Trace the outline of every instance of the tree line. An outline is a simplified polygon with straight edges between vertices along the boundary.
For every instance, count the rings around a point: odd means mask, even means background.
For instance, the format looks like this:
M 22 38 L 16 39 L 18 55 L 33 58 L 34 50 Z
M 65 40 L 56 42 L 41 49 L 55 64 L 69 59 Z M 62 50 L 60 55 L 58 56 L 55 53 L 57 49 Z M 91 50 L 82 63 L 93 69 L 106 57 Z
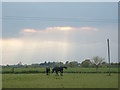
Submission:
M 88 68 L 89 67 L 95 67 L 97 70 L 100 66 L 101 67 L 105 68 L 108 67 L 108 63 L 104 61 L 106 60 L 105 59 L 101 57 L 97 56 L 96 56 L 91 59 L 93 60 L 87 59 L 86 59 L 80 63 L 76 61 L 66 61 L 65 63 L 61 62 L 46 62 L 46 61 L 43 63 L 38 64 L 37 62 L 37 64 L 33 64 L 29 65 L 25 64 L 23 66 L 22 62 L 20 62 L 16 65 L 8 65 L 2 66 L 3 68 L 8 67 L 12 67 L 16 68 L 23 67 L 27 68 L 32 67 L 32 68 L 43 67 L 49 66 L 50 67 L 60 66 L 75 67 L 84 67 Z M 118 67 L 120 65 L 120 61 L 119 63 L 111 63 L 111 67 Z

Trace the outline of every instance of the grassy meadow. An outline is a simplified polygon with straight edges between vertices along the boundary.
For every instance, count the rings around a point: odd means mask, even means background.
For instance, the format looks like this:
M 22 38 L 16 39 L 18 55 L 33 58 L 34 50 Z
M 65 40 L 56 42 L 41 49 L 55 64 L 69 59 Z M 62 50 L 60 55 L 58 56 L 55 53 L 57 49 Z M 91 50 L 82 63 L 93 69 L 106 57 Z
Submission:
M 51 74 L 50 76 L 46 76 L 45 73 L 38 73 L 36 74 L 3 74 L 2 77 L 2 84 L 3 88 L 117 88 L 118 86 L 118 74 L 113 74 L 110 76 L 109 77 L 107 73 L 93 73 L 95 74 L 87 73 L 64 73 L 64 76 L 55 76 L 55 73 Z
M 2 87 L 5 88 L 117 88 L 118 86 L 118 68 L 111 68 L 111 76 L 108 76 L 108 68 L 99 68 L 96 74 L 96 68 L 82 68 L 78 67 L 72 68 L 69 67 L 68 69 L 64 69 L 64 76 L 54 76 L 57 74 L 53 73 L 50 73 L 50 76 L 47 76 L 45 72 L 45 68 L 16 68 L 14 69 L 14 73 L 10 72 L 12 71 L 12 68 L 3 68 L 2 71 L 3 72 L 2 77 Z
M 76 67 L 73 68 L 69 67 L 68 69 L 64 69 L 64 73 L 96 73 L 96 68 L 90 68 Z M 38 68 L 26 68 L 23 67 L 19 68 L 14 68 L 14 73 L 19 73 L 17 74 L 22 73 L 45 73 L 45 67 L 40 68 L 36 67 Z M 107 68 L 98 68 L 97 72 L 100 73 L 108 73 L 109 69 Z M 2 73 L 13 73 L 12 70 L 12 68 L 3 68 L 2 71 Z M 115 68 L 112 67 L 111 70 L 112 73 L 118 73 L 119 71 L 117 67 Z M 52 71 L 52 68 L 51 69 Z

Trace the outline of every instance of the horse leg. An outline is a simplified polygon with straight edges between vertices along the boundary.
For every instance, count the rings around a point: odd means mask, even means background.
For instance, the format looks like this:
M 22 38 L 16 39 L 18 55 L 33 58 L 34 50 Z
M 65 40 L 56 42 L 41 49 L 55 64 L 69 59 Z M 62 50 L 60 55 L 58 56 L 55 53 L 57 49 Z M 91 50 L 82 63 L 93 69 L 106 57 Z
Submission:
M 60 71 L 61 76 L 63 76 L 63 71 Z
M 56 71 L 56 76 L 60 76 L 58 74 L 58 71 Z
M 48 75 L 50 75 L 49 70 L 47 74 Z
M 61 73 L 61 76 L 63 76 L 63 73 Z
M 50 74 L 50 69 L 49 71 L 49 76 Z
M 46 75 L 48 75 L 48 72 L 46 72 Z

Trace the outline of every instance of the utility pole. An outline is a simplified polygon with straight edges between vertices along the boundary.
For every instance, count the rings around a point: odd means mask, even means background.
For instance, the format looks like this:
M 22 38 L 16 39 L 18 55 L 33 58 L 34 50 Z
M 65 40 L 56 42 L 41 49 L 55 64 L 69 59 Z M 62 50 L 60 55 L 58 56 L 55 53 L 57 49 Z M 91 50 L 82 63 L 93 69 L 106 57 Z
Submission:
M 109 39 L 107 39 L 108 49 L 108 56 L 109 68 L 109 77 L 111 75 L 110 70 L 110 48 L 109 43 Z

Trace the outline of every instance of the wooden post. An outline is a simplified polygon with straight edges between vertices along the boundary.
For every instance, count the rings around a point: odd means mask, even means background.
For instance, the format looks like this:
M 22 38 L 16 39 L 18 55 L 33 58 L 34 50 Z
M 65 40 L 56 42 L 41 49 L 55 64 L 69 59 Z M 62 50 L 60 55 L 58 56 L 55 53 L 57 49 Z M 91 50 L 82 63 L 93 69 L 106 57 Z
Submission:
M 107 39 L 108 49 L 108 56 L 109 68 L 109 77 L 111 75 L 110 70 L 110 48 L 109 43 L 109 39 Z

